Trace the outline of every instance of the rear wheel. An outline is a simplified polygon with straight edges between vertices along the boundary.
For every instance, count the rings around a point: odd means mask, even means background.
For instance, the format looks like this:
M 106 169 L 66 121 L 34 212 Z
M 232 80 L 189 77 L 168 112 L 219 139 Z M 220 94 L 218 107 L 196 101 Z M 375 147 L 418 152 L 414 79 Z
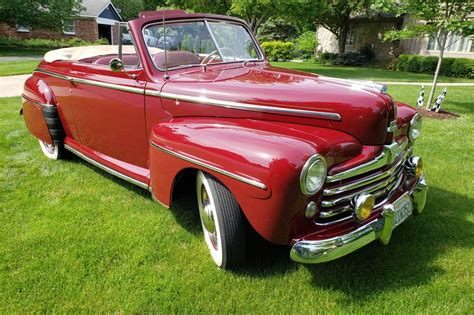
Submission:
M 211 255 L 217 266 L 225 269 L 242 264 L 245 260 L 246 247 L 245 220 L 238 204 L 231 192 L 221 183 L 217 179 L 210 175 L 199 171 L 197 175 L 197 198 L 200 217 L 204 234 L 204 238 Z
M 50 159 L 55 160 L 61 159 L 63 152 L 64 148 L 53 144 L 49 144 L 39 139 L 39 143 L 43 153 L 46 157 Z

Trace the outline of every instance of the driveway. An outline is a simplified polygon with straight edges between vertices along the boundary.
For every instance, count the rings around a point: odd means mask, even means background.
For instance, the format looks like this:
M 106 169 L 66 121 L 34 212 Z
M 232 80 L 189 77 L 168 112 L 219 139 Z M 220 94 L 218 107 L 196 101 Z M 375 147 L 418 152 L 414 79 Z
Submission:
M 8 97 L 19 96 L 22 94 L 24 82 L 25 82 L 27 78 L 31 76 L 31 74 L 24 74 L 26 75 L 22 75 L 6 76 L 0 77 L 0 98 L 3 97 Z
M 20 61 L 25 60 L 23 61 L 34 60 L 41 60 L 42 56 L 0 56 L 0 62 L 7 62 L 16 61 Z

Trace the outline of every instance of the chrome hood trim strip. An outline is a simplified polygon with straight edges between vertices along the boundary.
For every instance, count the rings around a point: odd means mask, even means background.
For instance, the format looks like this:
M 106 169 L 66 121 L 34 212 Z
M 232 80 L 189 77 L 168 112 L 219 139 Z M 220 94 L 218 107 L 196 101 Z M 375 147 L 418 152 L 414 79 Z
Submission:
M 219 100 L 208 98 L 204 96 L 198 97 L 192 96 L 188 96 L 177 94 L 164 92 L 160 92 L 159 95 L 164 98 L 169 99 L 185 101 L 207 105 L 221 107 L 230 109 L 234 109 L 268 113 L 298 116 L 314 117 L 332 120 L 341 120 L 341 116 L 337 113 L 326 112 L 307 110 L 285 108 L 272 106 L 243 103 Z M 157 96 L 158 93 L 150 91 L 146 91 L 146 95 L 152 95 Z
M 205 162 L 200 161 L 194 158 L 188 156 L 168 149 L 153 142 L 150 142 L 151 146 L 159 150 L 168 154 L 186 161 L 200 166 L 216 172 L 234 179 L 261 189 L 266 190 L 266 185 L 258 181 L 230 172 L 218 167 L 212 165 Z

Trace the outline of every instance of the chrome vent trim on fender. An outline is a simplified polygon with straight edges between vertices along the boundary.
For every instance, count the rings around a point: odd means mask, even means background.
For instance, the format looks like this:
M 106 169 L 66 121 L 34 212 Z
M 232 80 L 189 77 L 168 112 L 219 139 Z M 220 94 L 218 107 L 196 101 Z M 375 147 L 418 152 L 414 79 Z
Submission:
M 266 185 L 258 181 L 233 173 L 212 165 L 207 163 L 177 152 L 168 149 L 153 142 L 150 142 L 150 145 L 156 149 L 186 161 L 200 166 L 216 172 L 229 177 L 261 189 L 266 190 Z

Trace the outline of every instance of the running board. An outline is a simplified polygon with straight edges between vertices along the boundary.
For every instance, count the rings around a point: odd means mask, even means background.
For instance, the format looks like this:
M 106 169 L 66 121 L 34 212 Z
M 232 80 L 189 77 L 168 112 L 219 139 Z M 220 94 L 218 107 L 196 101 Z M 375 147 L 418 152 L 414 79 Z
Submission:
M 130 183 L 145 189 L 149 190 L 149 186 L 145 183 L 131 177 L 115 170 L 98 162 L 75 149 L 67 144 L 63 146 L 69 151 L 86 161 L 95 166 L 109 173 L 110 174 L 115 176 Z

